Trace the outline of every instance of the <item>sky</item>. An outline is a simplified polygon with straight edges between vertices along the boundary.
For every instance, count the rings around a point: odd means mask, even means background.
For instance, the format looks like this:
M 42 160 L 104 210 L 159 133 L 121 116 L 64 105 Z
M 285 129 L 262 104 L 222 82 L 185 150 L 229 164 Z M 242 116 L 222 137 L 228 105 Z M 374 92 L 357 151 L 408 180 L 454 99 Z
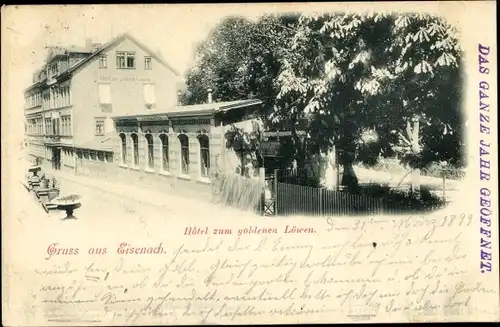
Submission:
M 12 10 L 7 24 L 8 38 L 11 48 L 12 58 L 10 64 L 16 67 L 14 80 L 10 78 L 10 82 L 20 86 L 19 92 L 29 85 L 32 73 L 42 65 L 47 53 L 46 46 L 61 45 L 77 45 L 84 46 L 86 38 L 90 38 L 96 43 L 104 43 L 125 32 L 129 33 L 145 44 L 154 51 L 161 54 L 169 63 L 179 71 L 184 72 L 194 59 L 194 51 L 196 44 L 206 38 L 215 25 L 229 13 L 237 13 L 235 9 L 217 10 L 212 10 L 209 15 L 206 8 L 191 5 L 187 11 L 185 6 L 175 5 L 162 6 L 154 5 L 118 6 L 112 5 L 80 6 L 20 6 Z M 247 11 L 246 16 L 258 16 Z

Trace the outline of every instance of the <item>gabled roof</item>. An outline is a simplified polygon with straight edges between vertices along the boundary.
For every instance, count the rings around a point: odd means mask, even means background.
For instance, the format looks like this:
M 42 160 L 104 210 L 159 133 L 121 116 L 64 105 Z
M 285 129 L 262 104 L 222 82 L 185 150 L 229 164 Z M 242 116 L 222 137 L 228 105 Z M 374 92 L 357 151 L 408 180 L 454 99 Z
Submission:
M 181 77 L 181 74 L 171 66 L 162 58 L 157 55 L 149 48 L 127 33 L 123 33 L 123 34 L 110 41 L 99 48 L 94 52 L 84 59 L 80 61 L 73 66 L 66 70 L 60 73 L 56 78 L 60 76 L 69 74 L 82 67 L 88 64 L 95 58 L 103 52 L 108 50 L 121 42 L 126 39 L 130 40 L 137 46 L 141 49 L 159 62 L 165 67 L 174 73 L 177 77 Z M 48 55 L 48 59 L 56 55 L 58 50 L 61 51 L 67 50 L 73 52 L 88 51 L 82 48 L 77 48 L 79 49 L 68 47 L 70 48 L 51 49 Z M 36 86 L 43 84 L 44 81 L 38 81 L 40 82 L 34 83 L 24 90 L 26 91 Z
M 100 47 L 91 55 L 70 68 L 61 74 L 70 73 L 87 64 L 92 61 L 92 60 L 103 52 L 109 49 L 123 41 L 123 40 L 128 39 L 144 51 L 149 54 L 158 61 L 164 66 L 173 72 L 176 76 L 180 76 L 180 73 L 167 63 L 162 58 L 157 55 L 149 48 L 127 33 L 123 33 L 123 34 Z

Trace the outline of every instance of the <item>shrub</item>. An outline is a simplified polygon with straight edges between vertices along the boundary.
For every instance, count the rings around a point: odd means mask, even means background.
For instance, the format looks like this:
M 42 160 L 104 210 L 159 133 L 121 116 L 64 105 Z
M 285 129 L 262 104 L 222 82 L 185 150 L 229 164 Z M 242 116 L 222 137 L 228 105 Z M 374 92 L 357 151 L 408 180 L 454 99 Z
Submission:
M 459 180 L 464 178 L 465 176 L 465 172 L 463 169 L 452 167 L 443 167 L 437 163 L 433 163 L 433 164 L 426 168 L 421 171 L 422 175 L 427 176 L 439 178 L 443 178 L 443 174 L 446 179 Z
M 459 168 L 451 166 L 442 167 L 439 163 L 433 162 L 428 167 L 421 169 L 421 175 L 431 177 L 442 178 L 444 173 L 445 179 L 459 180 L 465 178 L 465 173 L 464 169 Z M 363 165 L 363 167 L 377 171 L 392 172 L 406 172 L 410 169 L 402 165 L 396 158 L 388 159 L 382 158 L 374 165 Z
M 413 194 L 408 190 L 394 189 L 386 184 L 373 184 L 364 184 L 360 185 L 360 193 L 365 196 L 369 196 L 383 199 L 385 209 L 390 212 L 395 213 L 402 213 L 410 211 L 427 211 L 443 207 L 447 204 L 438 196 L 432 193 L 428 187 L 422 186 L 420 190 L 420 198 Z

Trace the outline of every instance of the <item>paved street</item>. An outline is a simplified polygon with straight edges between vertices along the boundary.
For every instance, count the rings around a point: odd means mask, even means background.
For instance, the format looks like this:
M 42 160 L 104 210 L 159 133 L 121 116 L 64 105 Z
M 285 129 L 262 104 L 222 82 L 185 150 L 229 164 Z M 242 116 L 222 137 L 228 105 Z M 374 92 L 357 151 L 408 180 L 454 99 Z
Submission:
M 79 219 L 73 220 L 63 220 L 66 212 L 54 210 L 47 214 L 28 191 L 19 183 L 14 187 L 17 200 L 12 212 L 17 219 L 16 225 L 28 224 L 31 230 L 36 229 L 41 232 L 52 227 L 59 229 L 60 225 L 71 225 L 70 230 L 81 232 L 85 229 L 89 232 L 100 230 L 112 230 L 117 228 L 125 232 L 129 230 L 136 233 L 139 231 L 147 233 L 149 226 L 165 225 L 174 219 L 189 222 L 190 217 L 217 217 L 225 219 L 241 219 L 255 215 L 230 208 L 224 207 L 200 200 L 162 193 L 129 185 L 107 182 L 63 172 L 47 171 L 47 175 L 56 177 L 60 184 L 61 192 L 60 196 L 76 194 L 81 196 L 82 206 L 74 211 L 74 215 Z M 65 226 L 65 231 L 69 230 Z

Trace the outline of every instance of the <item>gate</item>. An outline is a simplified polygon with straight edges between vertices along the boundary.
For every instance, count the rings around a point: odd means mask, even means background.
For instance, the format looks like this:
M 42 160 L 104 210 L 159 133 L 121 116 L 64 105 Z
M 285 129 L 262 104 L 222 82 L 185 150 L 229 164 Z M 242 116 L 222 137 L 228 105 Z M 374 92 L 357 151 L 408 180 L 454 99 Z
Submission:
M 265 186 L 263 194 L 263 215 L 268 216 L 273 216 L 277 215 L 277 184 L 278 180 L 277 171 L 274 171 L 274 174 L 265 174 Z

